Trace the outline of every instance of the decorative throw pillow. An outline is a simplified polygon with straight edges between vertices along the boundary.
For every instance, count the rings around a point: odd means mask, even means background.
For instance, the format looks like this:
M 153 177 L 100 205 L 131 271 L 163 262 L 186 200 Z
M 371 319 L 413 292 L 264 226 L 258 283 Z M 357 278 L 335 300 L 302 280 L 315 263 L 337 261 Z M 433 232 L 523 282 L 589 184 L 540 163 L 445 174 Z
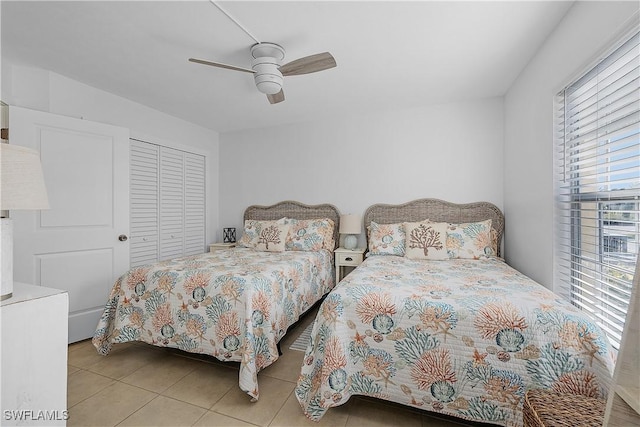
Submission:
M 268 227 L 273 224 L 286 224 L 287 220 L 286 218 L 282 218 L 276 221 L 260 220 L 247 220 L 245 221 L 243 234 L 238 242 L 238 246 L 250 248 L 255 248 L 258 243 L 259 235 L 261 233 L 262 229 Z
M 497 239 L 493 237 L 491 230 L 492 222 L 491 219 L 479 222 L 456 224 L 449 224 L 447 232 L 447 250 L 451 258 L 459 258 L 476 259 L 496 256 L 497 252 Z
M 406 257 L 413 259 L 444 260 L 449 258 L 446 245 L 447 239 L 447 223 L 416 222 L 418 223 L 404 223 L 406 236 Z
M 369 238 L 368 247 L 369 255 L 390 255 L 405 256 L 405 246 L 406 235 L 403 223 L 385 224 L 381 224 L 371 221 L 368 228 Z
M 308 219 L 304 220 L 294 219 L 287 219 L 290 226 L 288 235 L 286 241 L 285 249 L 292 251 L 317 251 L 322 249 L 326 249 L 332 251 L 335 249 L 335 240 L 333 236 L 335 226 L 334 221 L 328 218 L 320 218 L 316 219 Z
M 280 224 L 274 221 L 273 223 L 264 225 L 258 234 L 258 238 L 255 247 L 255 249 L 259 251 L 278 252 L 283 252 L 285 249 L 285 244 L 289 228 L 289 224 Z

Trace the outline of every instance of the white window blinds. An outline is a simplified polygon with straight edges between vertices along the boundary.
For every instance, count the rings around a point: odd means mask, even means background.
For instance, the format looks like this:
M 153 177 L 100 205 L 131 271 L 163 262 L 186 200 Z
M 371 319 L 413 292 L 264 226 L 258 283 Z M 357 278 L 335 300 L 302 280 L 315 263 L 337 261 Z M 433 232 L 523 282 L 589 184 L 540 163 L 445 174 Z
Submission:
M 555 268 L 558 290 L 576 306 L 591 313 L 608 335 L 614 346 L 618 348 L 630 298 L 632 282 L 640 237 L 640 163 L 640 33 L 637 32 L 582 77 L 564 89 L 557 97 L 556 159 L 556 237 Z

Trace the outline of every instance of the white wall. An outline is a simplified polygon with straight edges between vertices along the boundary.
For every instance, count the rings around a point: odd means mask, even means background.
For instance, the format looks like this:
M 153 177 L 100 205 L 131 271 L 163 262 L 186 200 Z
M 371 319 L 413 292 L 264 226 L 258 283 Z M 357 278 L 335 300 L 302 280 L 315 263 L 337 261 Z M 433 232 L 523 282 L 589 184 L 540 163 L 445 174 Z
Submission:
M 219 188 L 218 166 L 219 160 L 219 133 L 193 124 L 104 91 L 94 88 L 52 72 L 40 69 L 13 64 L 4 57 L 2 65 L 2 99 L 6 104 L 123 127 L 130 129 L 130 136 L 150 142 L 190 151 L 207 156 L 207 217 L 206 222 L 207 230 L 206 243 L 222 239 L 218 220 Z
M 270 128 L 220 134 L 220 227 L 237 227 L 240 235 L 244 208 L 252 204 L 270 204 L 283 200 L 297 200 L 307 204 L 332 203 L 343 213 L 361 213 L 373 203 L 403 203 L 417 198 L 432 197 L 457 202 L 490 201 L 503 208 L 503 106 L 501 97 L 472 102 L 454 103 L 406 110 Z M 364 246 L 364 233 L 359 243 Z
M 553 289 L 553 246 L 554 232 L 553 215 L 554 201 L 553 166 L 554 96 L 582 71 L 596 60 L 598 55 L 619 37 L 623 28 L 628 28 L 629 18 L 638 20 L 639 2 L 576 2 L 556 29 L 509 90 L 505 97 L 504 208 L 506 222 L 505 242 L 507 261 L 516 268 L 549 288 Z

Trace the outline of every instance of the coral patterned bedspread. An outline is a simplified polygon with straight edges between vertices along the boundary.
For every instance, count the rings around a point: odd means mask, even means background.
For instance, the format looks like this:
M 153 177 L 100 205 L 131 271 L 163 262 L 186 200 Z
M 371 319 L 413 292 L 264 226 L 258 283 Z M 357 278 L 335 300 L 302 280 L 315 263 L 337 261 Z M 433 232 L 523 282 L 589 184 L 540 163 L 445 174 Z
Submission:
M 457 259 L 442 261 L 413 260 L 396 256 L 371 256 L 331 291 L 319 308 L 295 393 L 306 415 L 313 420 L 319 420 L 330 407 L 343 404 L 353 395 L 366 395 L 469 420 L 508 426 L 522 426 L 523 393 L 530 388 L 542 388 L 601 397 L 606 396 L 613 371 L 615 357 L 607 339 L 599 328 L 572 305 L 496 258 L 481 260 Z
M 166 261 L 134 268 L 117 280 L 113 287 L 93 338 L 93 343 L 100 354 L 108 354 L 113 344 L 131 341 L 141 341 L 158 346 L 174 347 L 188 352 L 208 354 L 220 360 L 240 362 L 239 384 L 241 389 L 255 399 L 259 397 L 257 373 L 278 359 L 277 345 L 289 326 L 334 286 L 332 253 L 326 250 L 310 251 L 262 252 L 247 248 L 236 248 L 231 250 L 220 251 Z

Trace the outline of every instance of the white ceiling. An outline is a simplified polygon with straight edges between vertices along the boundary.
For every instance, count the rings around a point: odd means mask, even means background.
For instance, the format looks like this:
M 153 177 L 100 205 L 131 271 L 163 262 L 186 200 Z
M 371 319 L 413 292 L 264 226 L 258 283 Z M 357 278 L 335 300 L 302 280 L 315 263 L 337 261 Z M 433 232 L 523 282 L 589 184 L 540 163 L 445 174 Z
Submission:
M 355 114 L 480 98 L 502 96 L 571 6 L 571 2 L 547 1 L 412 1 L 408 2 L 388 1 L 222 1 L 217 3 L 261 41 L 278 43 L 286 49 L 285 62 L 328 50 L 336 58 L 337 68 L 312 74 L 286 77 L 284 82 L 285 102 L 273 105 L 255 88 L 251 74 L 190 63 L 187 58 L 194 57 L 250 68 L 250 46 L 256 42 L 209 1 L 2 1 L 1 5 L 2 56 L 15 63 L 40 67 L 220 132 L 314 120 L 335 115 Z

